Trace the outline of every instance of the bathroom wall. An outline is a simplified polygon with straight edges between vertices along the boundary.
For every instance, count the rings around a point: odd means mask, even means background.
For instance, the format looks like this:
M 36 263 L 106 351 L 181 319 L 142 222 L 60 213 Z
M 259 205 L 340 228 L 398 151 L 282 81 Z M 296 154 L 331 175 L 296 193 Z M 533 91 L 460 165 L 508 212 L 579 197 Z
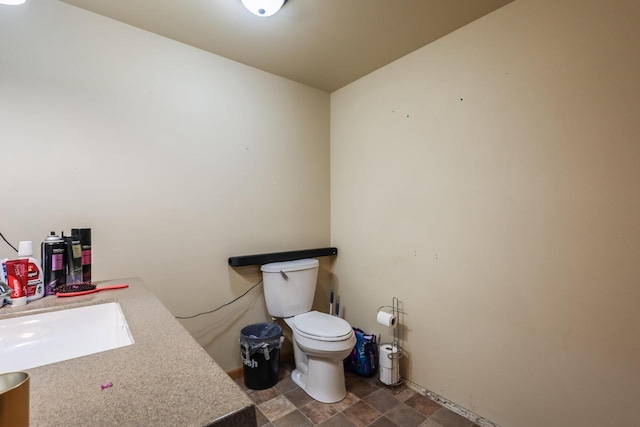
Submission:
M 640 426 L 636 400 L 640 392 L 640 233 L 640 143 L 640 84 L 640 26 L 639 1 L 517 0 L 503 8 L 331 94 L 331 242 L 341 249 L 334 268 L 348 320 L 355 326 L 390 337 L 375 321 L 375 309 L 398 296 L 405 310 L 403 376 L 500 425 L 517 427 Z
M 94 279 L 140 276 L 175 316 L 187 316 L 211 310 L 241 295 L 261 279 L 257 267 L 230 269 L 227 264 L 228 256 L 329 246 L 329 94 L 52 0 L 38 0 L 16 7 L 0 6 L 0 171 L 1 195 L 0 231 L 16 246 L 19 240 L 33 240 L 38 245 L 51 230 L 68 232 L 73 227 L 92 227 Z M 238 340 L 242 326 L 267 319 L 260 285 L 239 301 L 212 314 L 181 322 L 226 371 L 241 367 Z M 0 241 L 0 257 L 16 256 Z

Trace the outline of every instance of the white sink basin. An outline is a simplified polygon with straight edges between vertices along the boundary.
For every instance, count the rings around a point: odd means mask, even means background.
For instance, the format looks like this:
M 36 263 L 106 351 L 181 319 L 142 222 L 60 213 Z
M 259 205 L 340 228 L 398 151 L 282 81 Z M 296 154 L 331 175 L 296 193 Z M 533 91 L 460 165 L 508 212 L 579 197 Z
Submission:
M 24 370 L 125 346 L 132 345 L 134 341 L 125 318 L 118 303 L 113 302 L 57 311 L 41 313 L 0 320 L 0 373 Z

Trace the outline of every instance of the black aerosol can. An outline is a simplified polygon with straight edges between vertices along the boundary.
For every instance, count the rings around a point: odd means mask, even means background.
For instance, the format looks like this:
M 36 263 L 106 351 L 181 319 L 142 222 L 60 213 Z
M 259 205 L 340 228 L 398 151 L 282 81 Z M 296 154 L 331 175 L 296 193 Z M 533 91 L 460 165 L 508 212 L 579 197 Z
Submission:
M 65 260 L 65 254 L 66 242 L 59 237 L 55 235 L 55 231 L 41 243 L 41 256 L 45 291 L 45 295 L 54 295 L 59 287 L 66 283 Z
M 71 234 L 75 235 L 80 237 L 82 252 L 82 282 L 91 282 L 91 261 L 92 257 L 91 236 L 91 228 L 75 228 L 71 230 Z

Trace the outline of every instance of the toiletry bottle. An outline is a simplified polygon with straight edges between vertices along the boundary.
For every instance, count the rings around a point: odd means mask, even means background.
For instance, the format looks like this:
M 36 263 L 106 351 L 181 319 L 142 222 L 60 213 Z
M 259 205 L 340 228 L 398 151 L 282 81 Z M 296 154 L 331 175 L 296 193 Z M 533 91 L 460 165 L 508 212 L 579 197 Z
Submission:
M 82 282 L 83 278 L 82 269 L 82 251 L 80 237 L 78 236 L 65 236 L 62 232 L 61 237 L 66 243 L 65 259 L 66 281 L 67 284 Z
M 65 259 L 66 243 L 52 231 L 50 236 L 46 237 L 41 246 L 41 256 L 44 275 L 45 295 L 55 295 L 58 287 L 66 284 Z
M 6 262 L 7 268 L 7 283 L 12 289 L 11 296 L 10 298 L 12 307 L 16 307 L 23 306 L 27 304 L 26 288 L 28 279 L 27 275 L 28 263 L 28 259 L 18 259 L 16 260 L 9 260 Z
M 1 265 L 0 274 L 0 282 L 7 284 L 8 282 L 7 274 L 6 263 L 9 260 L 6 258 L 0 260 Z M 4 298 L 0 296 L 0 307 L 1 307 L 6 304 L 10 304 L 10 295 L 5 296 Z
M 75 228 L 70 231 L 72 235 L 80 236 L 81 245 L 82 251 L 82 262 L 83 282 L 91 283 L 91 276 L 92 253 L 91 238 L 91 228 Z
M 27 280 L 27 301 L 29 302 L 44 297 L 44 277 L 42 269 L 39 262 L 33 257 L 33 248 L 32 241 L 19 241 L 18 254 L 19 259 L 24 259 L 28 260 Z

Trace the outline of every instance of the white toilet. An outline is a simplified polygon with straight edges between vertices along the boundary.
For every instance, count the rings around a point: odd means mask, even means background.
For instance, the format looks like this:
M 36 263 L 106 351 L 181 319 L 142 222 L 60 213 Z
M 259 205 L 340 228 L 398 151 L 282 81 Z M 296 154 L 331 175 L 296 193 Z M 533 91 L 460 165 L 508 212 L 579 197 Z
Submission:
M 356 342 L 351 325 L 343 319 L 316 311 L 311 311 L 316 285 L 319 261 L 315 259 L 299 260 L 266 264 L 261 267 L 267 308 L 270 315 L 276 318 L 283 318 L 292 331 L 294 355 L 296 368 L 291 375 L 292 380 L 314 399 L 324 403 L 334 403 L 342 400 L 346 395 L 345 379 L 342 360 L 349 355 Z

